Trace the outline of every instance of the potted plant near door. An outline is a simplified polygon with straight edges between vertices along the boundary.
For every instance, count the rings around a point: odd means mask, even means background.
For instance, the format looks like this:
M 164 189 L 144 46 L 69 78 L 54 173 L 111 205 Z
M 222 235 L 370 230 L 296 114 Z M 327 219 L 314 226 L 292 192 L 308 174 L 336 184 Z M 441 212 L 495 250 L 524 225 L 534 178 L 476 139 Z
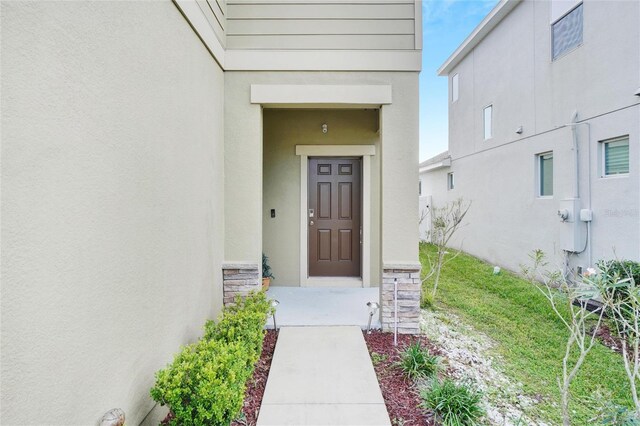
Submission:
M 269 260 L 267 256 L 263 252 L 262 257 L 262 288 L 265 292 L 269 288 L 271 279 L 275 279 L 270 266 L 268 262 Z

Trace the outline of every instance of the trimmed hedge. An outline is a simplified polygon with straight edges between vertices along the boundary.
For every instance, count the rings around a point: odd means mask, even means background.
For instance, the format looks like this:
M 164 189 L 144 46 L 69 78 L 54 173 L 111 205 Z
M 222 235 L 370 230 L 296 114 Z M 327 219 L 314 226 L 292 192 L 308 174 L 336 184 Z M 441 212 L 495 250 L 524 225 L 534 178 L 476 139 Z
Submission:
M 242 341 L 246 343 L 251 351 L 255 354 L 255 359 L 250 362 L 252 366 L 259 357 L 264 336 L 264 326 L 268 318 L 272 313 L 273 309 L 268 301 L 264 292 L 259 292 L 243 299 L 238 298 L 235 305 L 226 307 L 220 320 L 216 323 L 210 319 L 205 325 L 205 333 L 203 338 L 208 340 L 212 339 L 229 343 L 237 341 Z
M 226 307 L 218 323 L 208 320 L 205 326 L 205 335 L 200 341 L 184 347 L 166 367 L 156 373 L 156 382 L 150 393 L 153 399 L 163 405 L 168 405 L 175 417 L 171 421 L 170 425 L 228 425 L 239 414 L 243 404 L 246 383 L 253 372 L 255 363 L 259 359 L 265 333 L 263 327 L 273 310 L 264 292 L 259 292 L 242 299 L 238 298 L 235 306 Z

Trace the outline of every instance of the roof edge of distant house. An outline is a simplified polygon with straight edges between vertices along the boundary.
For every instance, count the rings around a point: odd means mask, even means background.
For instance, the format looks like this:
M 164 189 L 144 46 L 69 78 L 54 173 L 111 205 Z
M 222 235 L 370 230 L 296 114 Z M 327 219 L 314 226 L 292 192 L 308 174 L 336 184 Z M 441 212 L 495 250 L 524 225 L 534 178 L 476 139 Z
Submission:
M 426 160 L 419 164 L 419 172 L 421 173 L 435 170 L 451 166 L 451 158 L 448 150 Z
M 440 67 L 437 71 L 438 76 L 443 76 L 449 74 L 453 68 L 489 34 L 522 0 L 500 0 L 499 2 L 461 44 Z

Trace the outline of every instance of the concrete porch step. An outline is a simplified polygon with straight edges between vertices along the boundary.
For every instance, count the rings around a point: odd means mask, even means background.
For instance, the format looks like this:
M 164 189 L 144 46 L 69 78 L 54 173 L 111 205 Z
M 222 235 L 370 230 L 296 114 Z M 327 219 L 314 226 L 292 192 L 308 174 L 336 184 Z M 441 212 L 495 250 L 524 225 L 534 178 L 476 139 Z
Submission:
M 271 299 L 277 299 L 280 303 L 277 309 L 276 317 L 278 327 L 285 326 L 324 326 L 355 325 L 363 329 L 367 327 L 368 315 L 368 309 L 366 303 L 370 301 L 379 302 L 379 288 L 375 287 L 369 288 L 334 288 L 282 287 L 271 286 L 267 293 L 267 297 Z M 380 328 L 379 312 L 373 317 L 372 328 Z M 266 327 L 273 328 L 273 322 L 269 319 Z

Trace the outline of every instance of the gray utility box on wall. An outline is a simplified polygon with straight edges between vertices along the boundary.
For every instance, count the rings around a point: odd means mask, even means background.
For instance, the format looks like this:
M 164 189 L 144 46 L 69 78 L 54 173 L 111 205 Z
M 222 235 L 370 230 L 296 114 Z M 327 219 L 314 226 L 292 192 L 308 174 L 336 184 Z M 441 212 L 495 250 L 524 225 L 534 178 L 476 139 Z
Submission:
M 557 214 L 563 223 L 561 234 L 561 246 L 563 250 L 570 252 L 580 252 L 584 250 L 586 243 L 586 233 L 585 231 L 586 225 L 580 221 L 580 198 L 566 199 L 560 202 L 560 207 Z

